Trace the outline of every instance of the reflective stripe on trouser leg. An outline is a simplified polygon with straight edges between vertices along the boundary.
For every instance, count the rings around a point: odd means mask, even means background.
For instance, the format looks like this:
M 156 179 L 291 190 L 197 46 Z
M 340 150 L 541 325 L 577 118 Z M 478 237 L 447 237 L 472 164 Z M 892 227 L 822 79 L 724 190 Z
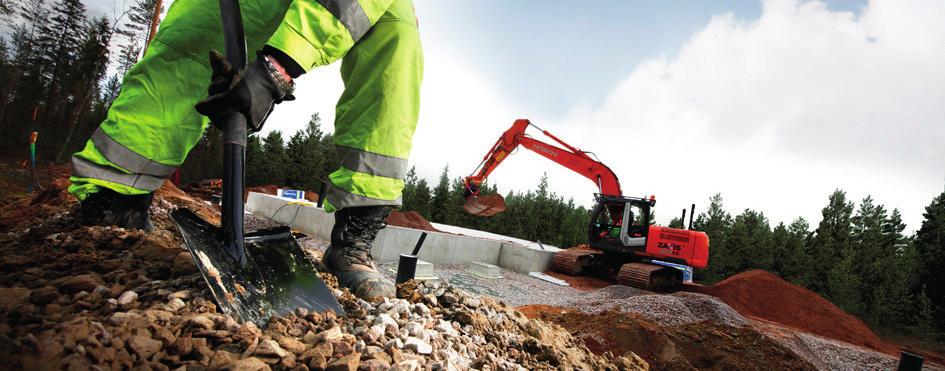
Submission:
M 395 0 L 388 10 L 373 27 L 344 57 L 341 68 L 345 89 L 337 105 L 334 140 L 342 167 L 329 176 L 332 187 L 327 192 L 326 211 L 347 207 L 379 205 L 399 206 L 413 137 L 419 113 L 419 94 L 423 68 L 422 51 L 411 0 Z
M 210 49 L 224 50 L 217 2 L 198 0 L 178 0 L 173 2 L 158 32 L 145 55 L 124 78 L 120 94 L 110 108 L 105 119 L 83 150 L 73 155 L 75 172 L 71 178 L 70 191 L 82 200 L 102 186 L 123 194 L 140 194 L 150 192 L 161 184 L 151 181 L 153 177 L 163 178 L 183 162 L 187 154 L 200 139 L 207 121 L 193 109 L 193 105 L 205 96 L 211 72 L 206 55 Z M 241 4 L 247 41 L 249 50 L 259 50 L 281 21 L 290 0 L 243 0 Z M 133 179 L 126 176 L 130 174 L 142 175 Z

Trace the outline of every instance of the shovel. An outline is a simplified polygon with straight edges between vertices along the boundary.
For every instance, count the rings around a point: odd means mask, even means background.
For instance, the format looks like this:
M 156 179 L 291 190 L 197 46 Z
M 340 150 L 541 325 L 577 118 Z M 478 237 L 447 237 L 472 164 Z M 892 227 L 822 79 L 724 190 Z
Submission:
M 290 313 L 299 307 L 315 311 L 331 310 L 340 315 L 345 313 L 331 290 L 321 279 L 314 266 L 286 226 L 256 231 L 243 236 L 243 202 L 245 150 L 247 137 L 247 121 L 241 113 L 234 113 L 226 118 L 224 125 L 224 164 L 221 227 L 216 226 L 199 217 L 192 210 L 181 208 L 170 214 L 183 235 L 186 244 L 220 308 L 223 312 L 237 316 L 243 321 L 251 321 L 263 324 L 272 316 Z M 227 58 L 234 69 L 239 70 L 246 65 L 246 48 L 238 0 L 219 0 Z

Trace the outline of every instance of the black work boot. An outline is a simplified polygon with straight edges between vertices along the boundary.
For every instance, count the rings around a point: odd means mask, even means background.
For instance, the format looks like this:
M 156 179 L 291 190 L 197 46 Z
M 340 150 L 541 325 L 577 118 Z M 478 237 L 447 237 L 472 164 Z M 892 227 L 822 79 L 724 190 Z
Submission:
M 82 224 L 88 226 L 98 225 L 103 226 L 116 226 L 128 229 L 139 229 L 148 232 L 152 231 L 154 227 L 150 219 L 149 210 L 153 197 L 153 193 L 141 195 L 123 195 L 106 188 L 101 188 L 97 192 L 88 196 L 81 202 L 77 220 Z
M 378 232 L 386 226 L 385 219 L 393 209 L 387 206 L 367 206 L 341 209 L 335 213 L 335 223 L 332 231 L 330 248 L 324 253 L 323 262 L 328 269 L 336 276 L 340 285 L 349 289 L 354 295 L 365 300 L 378 300 L 385 297 L 394 297 L 396 293 L 394 284 L 379 272 L 374 265 L 371 253 L 372 244 Z

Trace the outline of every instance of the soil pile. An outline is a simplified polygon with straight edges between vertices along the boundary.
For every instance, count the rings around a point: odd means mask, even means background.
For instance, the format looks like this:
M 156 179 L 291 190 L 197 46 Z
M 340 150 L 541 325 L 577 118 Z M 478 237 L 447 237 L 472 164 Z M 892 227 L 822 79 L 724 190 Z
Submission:
M 648 362 L 652 370 L 677 370 L 700 369 L 717 370 L 774 368 L 772 369 L 813 370 L 813 366 L 785 347 L 746 327 L 732 327 L 709 322 L 697 322 L 676 326 L 664 326 L 650 321 L 637 314 L 609 311 L 589 315 L 575 308 L 562 308 L 534 305 L 518 308 L 526 315 L 562 326 L 576 337 L 580 338 L 591 351 L 600 354 L 611 351 L 615 354 L 633 352 Z
M 897 348 L 884 342 L 859 319 L 846 313 L 824 298 L 802 287 L 792 284 L 769 272 L 760 270 L 754 270 L 735 275 L 710 287 L 703 287 L 702 291 L 721 299 L 744 315 L 774 322 L 814 334 L 889 353 L 896 354 Z
M 415 211 L 399 212 L 401 211 L 394 211 L 387 217 L 386 222 L 390 225 L 421 230 L 427 231 L 442 232 L 437 229 L 419 213 Z
M 610 281 L 595 277 L 587 276 L 572 276 L 550 270 L 543 272 L 550 276 L 566 281 L 572 288 L 583 291 L 592 291 L 613 285 Z
M 621 357 L 595 355 L 562 328 L 528 318 L 504 304 L 471 295 L 449 286 L 409 283 L 398 288 L 400 298 L 372 304 L 355 298 L 345 290 L 338 290 L 335 278 L 325 273 L 322 277 L 334 288 L 348 315 L 340 318 L 331 313 L 310 313 L 303 309 L 282 317 L 272 317 L 265 327 L 239 322 L 219 311 L 167 214 L 179 204 L 194 208 L 201 214 L 214 211 L 167 183 L 157 193 L 151 210 L 157 230 L 147 233 L 110 227 L 81 227 L 74 221 L 75 201 L 61 189 L 23 201 L 34 206 L 0 228 L 0 363 L 12 369 L 134 369 L 235 369 L 242 370 L 297 369 L 375 370 L 460 369 L 645 369 L 646 364 L 631 354 Z M 3 207 L 0 215 L 11 215 L 10 207 Z

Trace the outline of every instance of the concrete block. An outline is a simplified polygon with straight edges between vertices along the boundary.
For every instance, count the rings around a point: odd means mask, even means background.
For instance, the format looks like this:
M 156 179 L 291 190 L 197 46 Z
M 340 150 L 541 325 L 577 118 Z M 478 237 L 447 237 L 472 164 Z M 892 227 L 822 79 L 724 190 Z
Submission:
M 474 262 L 469 265 L 470 272 L 478 276 L 486 278 L 501 278 L 501 268 L 498 266 L 482 262 Z
M 542 272 L 548 269 L 551 265 L 554 253 L 561 250 L 553 246 L 545 245 L 545 249 L 527 247 L 513 242 L 503 242 L 497 264 L 503 268 L 518 273 L 527 274 L 530 272 Z
M 422 260 L 418 260 L 417 262 L 415 274 L 415 279 L 427 279 L 436 278 L 433 268 L 433 264 Z

